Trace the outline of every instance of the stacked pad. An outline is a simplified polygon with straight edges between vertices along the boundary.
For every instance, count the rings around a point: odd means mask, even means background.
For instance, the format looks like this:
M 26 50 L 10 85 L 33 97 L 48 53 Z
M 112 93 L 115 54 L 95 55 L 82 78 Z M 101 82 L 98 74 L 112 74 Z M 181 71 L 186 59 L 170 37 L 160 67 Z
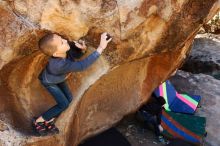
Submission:
M 167 111 L 163 111 L 161 119 L 161 124 L 164 129 L 163 135 L 167 137 L 174 138 L 180 138 L 192 143 L 197 144 L 201 144 L 206 133 L 205 129 L 206 123 L 206 119 L 203 117 L 202 117 L 191 115 L 176 113 Z
M 165 108 L 167 111 L 171 111 L 181 113 L 193 114 L 195 112 L 198 105 L 201 99 L 201 97 L 197 95 L 190 95 L 192 96 L 185 94 L 179 94 L 170 82 L 168 79 L 166 82 L 162 83 L 159 87 L 154 90 L 154 93 L 156 96 L 157 97 L 161 96 L 164 97 L 166 101 Z

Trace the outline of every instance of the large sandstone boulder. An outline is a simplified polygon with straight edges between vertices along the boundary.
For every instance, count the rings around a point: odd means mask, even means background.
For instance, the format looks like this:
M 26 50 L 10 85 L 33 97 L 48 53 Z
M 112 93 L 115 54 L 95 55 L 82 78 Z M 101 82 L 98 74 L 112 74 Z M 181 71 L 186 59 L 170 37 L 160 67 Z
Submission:
M 220 0 L 180 0 L 176 1 L 172 0 L 125 0 L 48 0 L 44 1 L 38 0 L 33 1 L 29 0 L 5 0 L 0 2 L 0 114 L 5 117 L 4 122 L 8 124 L 9 130 L 3 131 L 0 135 L 3 144 L 33 146 L 45 145 L 62 146 L 76 145 L 83 140 L 104 130 L 115 124 L 125 115 L 133 112 L 145 102 L 146 102 L 153 89 L 166 79 L 176 68 L 180 67 L 185 57 L 188 53 L 193 40 L 197 32 L 201 26 L 214 16 L 220 7 Z M 85 72 L 77 73 L 73 73 L 68 79 L 68 83 L 74 95 L 74 100 L 66 111 L 60 115 L 56 123 L 60 129 L 60 134 L 52 136 L 40 137 L 34 137 L 31 130 L 30 121 L 32 117 L 40 114 L 56 103 L 51 96 L 41 85 L 37 77 L 40 72 L 45 65 L 48 58 L 41 53 L 37 47 L 37 43 L 40 37 L 49 31 L 57 32 L 71 40 L 75 40 L 84 37 L 91 51 L 98 46 L 101 32 L 106 31 L 113 35 L 113 40 L 100 59 Z

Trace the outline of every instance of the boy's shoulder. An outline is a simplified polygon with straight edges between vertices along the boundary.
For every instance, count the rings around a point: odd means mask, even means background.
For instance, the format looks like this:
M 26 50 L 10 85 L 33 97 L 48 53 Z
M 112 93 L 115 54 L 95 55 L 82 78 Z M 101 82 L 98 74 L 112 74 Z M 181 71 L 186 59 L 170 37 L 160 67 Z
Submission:
M 47 66 L 50 68 L 59 68 L 65 64 L 66 62 L 66 58 L 64 59 L 65 58 L 55 57 L 50 57 L 48 60 Z

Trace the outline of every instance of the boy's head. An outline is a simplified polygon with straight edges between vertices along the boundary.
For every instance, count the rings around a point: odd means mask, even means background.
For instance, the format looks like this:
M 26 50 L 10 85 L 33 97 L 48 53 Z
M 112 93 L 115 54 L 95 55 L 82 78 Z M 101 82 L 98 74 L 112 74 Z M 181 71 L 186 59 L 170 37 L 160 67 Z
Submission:
M 52 33 L 50 34 L 48 34 L 44 36 L 39 40 L 39 44 L 38 44 L 41 51 L 45 54 L 49 56 L 59 57 L 61 53 L 62 54 L 63 54 L 67 52 L 70 48 L 70 47 L 66 39 L 64 39 L 60 36 L 56 34 Z

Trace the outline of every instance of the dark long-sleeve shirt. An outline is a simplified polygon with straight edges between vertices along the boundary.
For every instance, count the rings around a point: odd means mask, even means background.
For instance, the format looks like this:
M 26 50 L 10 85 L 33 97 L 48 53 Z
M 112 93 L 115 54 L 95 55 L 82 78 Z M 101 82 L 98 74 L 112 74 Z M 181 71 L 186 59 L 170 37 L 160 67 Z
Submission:
M 161 104 L 160 104 L 156 101 L 143 105 L 140 109 L 140 111 L 149 113 L 150 114 L 153 116 L 156 116 L 158 124 L 158 126 L 161 122 L 161 116 L 163 108 Z
M 78 58 L 74 49 L 72 48 L 68 51 L 67 52 L 67 56 L 66 58 L 54 57 L 50 57 L 46 66 L 39 75 L 38 77 L 42 82 L 52 84 L 56 84 L 64 81 L 66 77 L 67 74 L 71 72 L 77 72 L 82 71 L 86 69 L 95 62 L 100 55 L 97 51 L 95 51 L 88 56 L 88 57 L 81 61 L 75 61 L 76 58 Z M 82 55 L 83 54 L 78 54 L 78 56 Z

